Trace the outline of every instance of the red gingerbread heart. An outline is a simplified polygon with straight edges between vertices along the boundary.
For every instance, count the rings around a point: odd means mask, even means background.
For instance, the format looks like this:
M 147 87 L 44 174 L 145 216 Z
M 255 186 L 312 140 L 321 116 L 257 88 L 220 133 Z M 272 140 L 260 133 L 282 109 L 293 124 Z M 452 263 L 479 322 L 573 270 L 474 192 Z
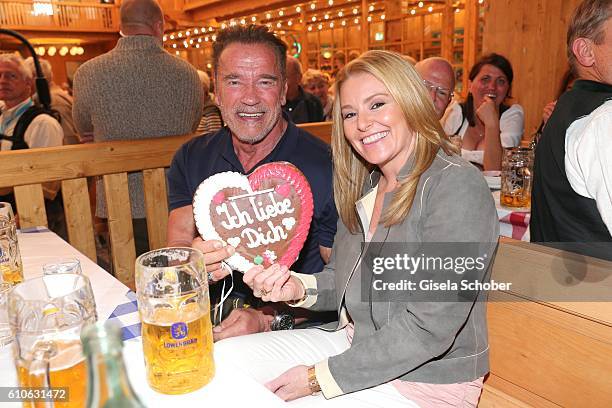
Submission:
M 227 172 L 219 173 L 208 178 L 199 185 L 194 196 L 193 209 L 196 226 L 203 239 L 208 240 L 214 239 L 223 241 L 236 248 L 236 253 L 226 261 L 232 268 L 244 272 L 258 264 L 268 266 L 274 263 L 290 266 L 295 262 L 307 237 L 313 212 L 313 199 L 309 183 L 301 171 L 289 162 L 276 162 L 262 165 L 253 171 L 248 177 L 236 172 Z

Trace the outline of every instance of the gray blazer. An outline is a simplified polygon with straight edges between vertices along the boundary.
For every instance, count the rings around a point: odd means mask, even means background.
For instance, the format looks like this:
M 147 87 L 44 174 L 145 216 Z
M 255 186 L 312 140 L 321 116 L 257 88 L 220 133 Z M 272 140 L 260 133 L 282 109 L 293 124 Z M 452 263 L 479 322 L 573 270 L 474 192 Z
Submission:
M 361 273 L 371 274 L 371 269 L 361 267 L 363 234 L 351 234 L 340 220 L 330 262 L 321 273 L 316 274 L 316 301 L 308 306 L 315 310 L 338 310 L 339 323 L 329 329 L 338 330 L 348 323 L 347 314 L 353 320 L 355 329 L 351 347 L 343 353 L 329 358 L 327 362 L 329 372 L 344 394 L 375 386 L 398 378 L 408 381 L 445 384 L 471 381 L 486 374 L 489 369 L 485 295 L 481 293 L 478 301 L 447 302 L 405 301 L 370 302 L 361 292 Z M 411 210 L 402 223 L 388 228 L 380 224 L 370 242 L 420 243 L 435 242 L 468 242 L 479 243 L 477 252 L 487 254 L 488 261 L 478 279 L 487 279 L 499 236 L 499 223 L 493 199 L 483 177 L 476 168 L 458 156 L 449 156 L 440 150 L 430 167 L 421 177 Z M 400 179 L 409 174 L 414 164 L 411 158 L 400 171 Z M 380 175 L 374 172 L 364 192 L 376 186 Z M 386 194 L 384 201 L 384 209 L 389 204 L 393 194 Z

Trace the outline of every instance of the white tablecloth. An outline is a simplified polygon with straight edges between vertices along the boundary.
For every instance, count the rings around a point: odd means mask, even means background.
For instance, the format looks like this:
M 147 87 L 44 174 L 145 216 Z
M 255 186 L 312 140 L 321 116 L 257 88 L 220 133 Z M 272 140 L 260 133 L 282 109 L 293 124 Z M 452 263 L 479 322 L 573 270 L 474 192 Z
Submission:
M 140 338 L 125 343 L 124 355 L 131 383 L 136 392 L 147 407 L 187 407 L 204 406 L 208 407 L 259 406 L 273 407 L 286 405 L 283 401 L 270 392 L 262 385 L 227 364 L 216 363 L 216 373 L 212 382 L 201 389 L 191 393 L 182 395 L 163 395 L 152 390 L 146 382 L 144 362 Z M 107 319 L 118 305 L 125 302 L 128 288 L 55 234 L 45 229 L 39 229 L 32 232 L 18 234 L 19 245 L 24 266 L 24 275 L 26 279 L 42 276 L 42 265 L 57 259 L 70 257 L 79 259 L 84 273 L 91 281 L 100 320 Z M 16 386 L 16 375 L 13 363 L 11 346 L 0 349 L 0 386 Z M 20 407 L 21 403 L 12 403 L 0 402 L 0 407 Z

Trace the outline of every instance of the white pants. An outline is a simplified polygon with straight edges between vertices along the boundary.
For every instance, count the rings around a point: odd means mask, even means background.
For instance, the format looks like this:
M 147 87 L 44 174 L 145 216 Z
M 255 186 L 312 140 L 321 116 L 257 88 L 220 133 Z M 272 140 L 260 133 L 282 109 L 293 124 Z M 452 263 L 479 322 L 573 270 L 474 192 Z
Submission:
M 336 332 L 328 332 L 317 329 L 299 329 L 294 330 L 260 333 L 226 339 L 215 343 L 216 364 L 230 364 L 263 384 L 277 377 L 288 369 L 298 365 L 312 365 L 327 358 L 341 353 L 350 347 L 345 330 L 340 330 Z M 365 407 L 379 407 L 383 408 L 402 407 L 409 407 L 418 408 L 418 405 L 401 395 L 392 384 L 387 383 L 372 388 L 326 400 L 322 394 L 304 397 L 290 402 L 290 405 L 297 407 L 348 407 L 352 408 Z

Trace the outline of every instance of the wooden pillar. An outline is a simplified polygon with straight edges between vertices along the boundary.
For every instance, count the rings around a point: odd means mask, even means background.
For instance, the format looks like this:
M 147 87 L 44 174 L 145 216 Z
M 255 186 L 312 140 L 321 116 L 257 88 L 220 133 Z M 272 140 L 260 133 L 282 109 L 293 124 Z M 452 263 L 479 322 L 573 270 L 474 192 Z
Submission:
M 368 14 L 368 9 L 369 5 L 367 0 L 362 0 L 361 3 L 361 53 L 368 51 L 369 47 L 369 24 L 367 20 Z
M 299 40 L 301 44 L 302 48 L 300 57 L 300 61 L 304 69 L 305 70 L 309 68 L 308 63 L 308 35 L 306 15 L 305 7 L 302 8 L 300 15 L 300 19 L 302 20 L 301 27 L 298 34 L 299 36 Z
M 454 15 L 453 0 L 446 0 L 442 15 L 441 48 L 441 56 L 446 59 L 452 63 L 453 61 L 453 49 L 454 27 Z
M 465 0 L 465 17 L 463 59 L 463 90 L 464 96 L 467 95 L 468 77 L 469 71 L 476 61 L 477 55 L 478 27 L 478 11 L 479 5 L 477 0 Z
M 424 45 L 425 37 L 425 32 L 424 34 L 425 26 L 425 19 L 424 15 L 421 15 L 417 18 L 419 18 L 420 27 L 419 28 L 419 55 L 418 59 L 419 61 L 424 59 L 424 53 L 425 43 Z

